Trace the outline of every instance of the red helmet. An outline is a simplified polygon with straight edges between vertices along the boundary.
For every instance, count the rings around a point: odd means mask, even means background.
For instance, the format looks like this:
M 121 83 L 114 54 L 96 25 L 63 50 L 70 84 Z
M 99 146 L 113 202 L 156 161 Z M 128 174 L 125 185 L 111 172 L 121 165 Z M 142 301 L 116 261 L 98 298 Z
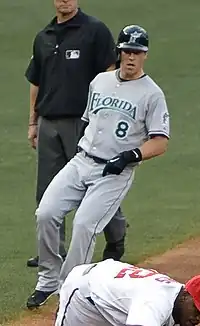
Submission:
M 200 275 L 197 275 L 192 278 L 185 284 L 185 288 L 189 294 L 193 297 L 194 303 L 197 309 L 200 311 Z

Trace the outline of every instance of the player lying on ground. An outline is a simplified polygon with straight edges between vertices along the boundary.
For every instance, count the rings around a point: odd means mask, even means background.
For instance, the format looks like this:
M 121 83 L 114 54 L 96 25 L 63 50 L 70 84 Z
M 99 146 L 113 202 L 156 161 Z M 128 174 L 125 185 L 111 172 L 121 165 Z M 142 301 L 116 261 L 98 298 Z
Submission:
M 122 326 L 126 325 L 155 326 L 171 326 L 177 324 L 181 326 L 192 326 L 197 325 L 200 321 L 200 275 L 193 278 L 184 285 L 157 271 L 140 268 L 124 263 L 110 259 L 94 264 L 77 266 L 71 271 L 61 289 L 60 296 L 60 303 L 55 326 Z
M 169 116 L 164 94 L 160 88 L 143 70 L 144 63 L 147 57 L 148 45 L 148 34 L 143 28 L 134 25 L 124 28 L 120 33 L 117 46 L 120 63 L 120 68 L 114 71 L 98 74 L 91 83 L 87 106 L 83 118 L 87 125 L 83 136 L 79 142 L 79 152 L 55 177 L 48 187 L 44 194 L 36 213 L 37 217 L 37 228 L 40 263 L 36 290 L 29 298 L 27 304 L 28 308 L 34 308 L 43 304 L 58 288 L 63 282 L 74 266 L 86 263 L 90 263 L 93 255 L 95 245 L 96 235 L 103 231 L 121 204 L 132 184 L 136 168 L 141 162 L 163 154 L 167 148 L 169 133 Z M 73 209 L 77 209 L 73 222 L 72 237 L 66 259 L 62 266 L 62 259 L 59 254 L 59 228 L 65 215 Z

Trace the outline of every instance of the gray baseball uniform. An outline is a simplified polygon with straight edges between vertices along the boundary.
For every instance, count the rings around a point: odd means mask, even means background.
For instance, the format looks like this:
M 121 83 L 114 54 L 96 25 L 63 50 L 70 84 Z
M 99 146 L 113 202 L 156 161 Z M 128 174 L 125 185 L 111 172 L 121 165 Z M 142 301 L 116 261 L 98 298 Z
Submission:
M 118 71 L 100 73 L 91 83 L 87 107 L 82 119 L 89 122 L 84 135 L 79 142 L 81 150 L 55 177 L 48 187 L 36 212 L 37 216 L 37 225 L 39 245 L 39 254 L 41 261 L 38 283 L 36 289 L 44 291 L 53 291 L 59 287 L 59 272 L 61 285 L 74 266 L 84 263 L 89 263 L 92 259 L 95 243 L 96 234 L 100 233 L 108 223 L 120 205 L 131 186 L 136 166 L 128 165 L 120 175 L 108 175 L 102 178 L 102 173 L 106 162 L 97 162 L 94 157 L 108 160 L 124 151 L 130 150 L 143 144 L 151 136 L 161 135 L 169 138 L 169 116 L 164 94 L 157 84 L 146 74 L 140 79 L 129 81 L 121 81 L 118 76 Z M 72 238 L 66 259 L 63 265 L 59 252 L 59 227 L 65 215 L 73 209 L 77 209 L 73 223 Z

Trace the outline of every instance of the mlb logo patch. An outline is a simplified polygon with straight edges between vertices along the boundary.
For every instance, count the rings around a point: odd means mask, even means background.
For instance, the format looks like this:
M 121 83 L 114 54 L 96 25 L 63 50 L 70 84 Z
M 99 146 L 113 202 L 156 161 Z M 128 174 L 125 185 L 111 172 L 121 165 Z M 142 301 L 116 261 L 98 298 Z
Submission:
M 68 59 L 78 59 L 80 56 L 80 50 L 66 50 L 65 55 L 67 60 Z

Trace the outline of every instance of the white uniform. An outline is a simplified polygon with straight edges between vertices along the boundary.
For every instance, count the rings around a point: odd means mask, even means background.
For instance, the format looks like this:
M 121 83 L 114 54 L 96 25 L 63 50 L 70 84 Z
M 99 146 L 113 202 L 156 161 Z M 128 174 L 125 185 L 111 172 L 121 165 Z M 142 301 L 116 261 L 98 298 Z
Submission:
M 137 267 L 110 259 L 96 264 L 78 266 L 74 268 L 65 281 L 60 292 L 60 303 L 59 310 L 55 326 L 106 326 L 111 325 L 116 326 L 131 325 L 154 326 L 171 326 L 175 324 L 172 316 L 172 312 L 175 300 L 181 289 L 184 285 L 154 270 L 149 270 Z M 92 298 L 92 302 L 87 299 Z
M 75 156 L 54 178 L 45 192 L 36 212 L 40 261 L 39 278 L 36 289 L 43 291 L 55 291 L 59 284 L 59 273 L 62 284 L 74 266 L 91 262 L 94 250 L 96 235 L 104 229 L 116 212 L 131 186 L 134 178 L 135 170 L 134 164 L 127 165 L 120 175 L 109 174 L 104 177 L 102 175 L 106 162 L 121 152 L 131 150 L 143 144 L 151 135 L 161 135 L 169 138 L 169 116 L 164 94 L 160 88 L 149 76 L 145 75 L 137 80 L 121 81 L 118 76 L 118 70 L 99 74 L 91 83 L 88 104 L 83 119 L 89 122 L 84 135 L 78 143 L 82 151 Z M 59 243 L 59 226 L 62 222 L 65 215 L 73 209 L 77 209 L 73 223 L 72 237 L 66 259 L 61 268 L 62 260 L 58 253 Z M 97 161 L 98 157 L 102 161 Z

